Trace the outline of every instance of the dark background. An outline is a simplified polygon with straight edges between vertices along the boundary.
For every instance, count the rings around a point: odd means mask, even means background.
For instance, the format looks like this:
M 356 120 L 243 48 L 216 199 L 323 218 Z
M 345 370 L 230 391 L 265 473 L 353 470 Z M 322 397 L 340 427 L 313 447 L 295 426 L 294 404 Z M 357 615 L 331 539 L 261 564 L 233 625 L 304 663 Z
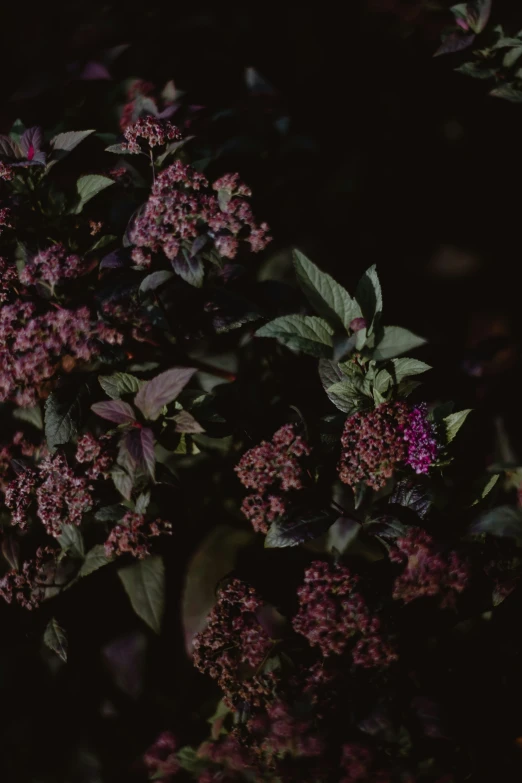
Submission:
M 494 419 L 501 414 L 515 450 L 521 446 L 522 424 L 519 409 L 519 352 L 522 324 L 519 304 L 520 226 L 519 165 L 522 134 L 522 107 L 487 96 L 487 85 L 453 72 L 466 54 L 433 58 L 443 26 L 451 20 L 446 5 L 394 0 L 351 1 L 341 13 L 335 4 L 269 7 L 262 4 L 170 3 L 168 10 L 151 1 L 141 10 L 121 3 L 54 3 L 36 7 L 15 3 L 2 8 L 0 132 L 7 132 L 14 119 L 51 128 L 62 116 L 70 129 L 92 128 L 117 133 L 117 117 L 110 104 L 122 79 L 140 77 L 161 86 L 172 77 L 191 104 L 202 106 L 197 129 L 219 155 L 218 171 L 238 170 L 254 191 L 256 212 L 270 223 L 275 239 L 270 254 L 282 256 L 273 269 L 286 279 L 287 248 L 297 246 L 350 289 L 367 266 L 376 262 L 383 283 L 387 323 L 400 323 L 430 338 L 424 358 L 436 367 L 430 393 L 478 410 L 468 444 L 494 459 Z M 199 680 L 183 655 L 175 603 L 164 625 L 172 630 L 159 640 L 148 639 L 147 665 L 139 675 L 130 671 L 125 692 L 100 649 L 119 635 L 127 636 L 139 662 L 140 632 L 122 591 L 109 588 L 100 573 L 99 586 L 79 585 L 67 609 L 71 663 L 55 673 L 39 653 L 44 622 L 9 610 L 1 624 L 0 698 L 3 729 L 0 759 L 1 781 L 68 782 L 134 781 L 129 767 L 173 715 L 189 724 L 198 707 Z M 78 78 L 85 63 L 100 58 L 100 52 L 123 42 L 130 45 L 109 68 L 114 81 L 86 81 Z M 186 558 L 194 543 L 188 530 L 184 548 L 170 552 L 169 596 L 180 594 Z M 522 26 L 522 15 L 511 1 L 495 0 L 492 23 L 500 22 L 513 34 Z M 269 94 L 251 96 L 244 83 L 246 67 L 254 67 L 274 88 Z M 287 134 L 273 128 L 276 119 L 287 118 Z M 493 688 L 484 698 L 491 710 L 497 709 Z M 504 338 L 491 348 L 484 340 L 494 334 Z M 490 653 L 500 657 L 503 641 Z

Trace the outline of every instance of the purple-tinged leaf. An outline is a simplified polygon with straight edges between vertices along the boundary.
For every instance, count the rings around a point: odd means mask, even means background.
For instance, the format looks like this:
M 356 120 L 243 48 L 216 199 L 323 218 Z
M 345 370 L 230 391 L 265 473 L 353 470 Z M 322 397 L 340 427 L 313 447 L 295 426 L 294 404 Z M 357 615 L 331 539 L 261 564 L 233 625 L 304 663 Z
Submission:
M 427 515 L 433 504 L 433 499 L 432 494 L 426 486 L 414 483 L 408 480 L 403 480 L 397 484 L 389 500 L 389 503 L 400 505 L 404 507 L 409 508 L 414 512 L 422 519 Z
M 80 75 L 80 80 L 111 80 L 112 78 L 106 66 L 102 63 L 95 61 L 89 61 L 83 69 Z
M 202 260 L 198 257 L 192 257 L 187 253 L 180 253 L 171 263 L 173 270 L 184 280 L 191 285 L 198 288 L 202 286 L 204 277 L 204 266 Z
M 113 251 L 107 255 L 101 260 L 99 268 L 102 269 L 110 269 L 121 268 L 126 266 L 127 262 L 121 251 Z
M 445 36 L 440 46 L 434 54 L 434 57 L 446 54 L 454 53 L 466 49 L 472 44 L 475 39 L 475 34 L 471 34 L 467 35 L 456 31 Z
M 26 130 L 23 134 L 20 141 L 20 147 L 25 157 L 28 161 L 32 161 L 38 153 L 42 151 L 43 137 L 42 128 L 35 126 Z
M 155 474 L 154 436 L 152 430 L 148 428 L 136 428 L 127 432 L 124 439 L 124 443 L 131 457 L 137 466 L 142 467 L 153 479 Z
M 147 420 L 157 420 L 163 407 L 174 401 L 192 377 L 196 371 L 196 368 L 176 367 L 162 373 L 143 385 L 135 397 L 135 403 Z
M 142 281 L 139 288 L 139 291 L 142 295 L 150 291 L 153 291 L 175 276 L 172 271 L 165 270 L 158 270 L 146 276 Z
M 136 420 L 134 412 L 130 404 L 120 400 L 113 400 L 109 401 L 105 401 L 93 404 L 91 408 L 94 413 L 102 418 L 118 424 L 129 424 Z
M 116 466 L 111 470 L 111 475 L 116 489 L 126 500 L 130 500 L 131 498 L 133 486 L 133 478 L 123 467 Z
M 190 251 L 190 257 L 192 258 L 196 256 L 203 248 L 207 243 L 209 239 L 208 234 L 200 234 L 193 242 Z
M 4 135 L 0 135 L 0 154 L 11 159 L 19 159 L 24 156 L 18 144 L 8 137 Z
M 176 432 L 191 434 L 199 434 L 204 432 L 204 429 L 188 411 L 182 411 L 173 418 L 176 422 Z

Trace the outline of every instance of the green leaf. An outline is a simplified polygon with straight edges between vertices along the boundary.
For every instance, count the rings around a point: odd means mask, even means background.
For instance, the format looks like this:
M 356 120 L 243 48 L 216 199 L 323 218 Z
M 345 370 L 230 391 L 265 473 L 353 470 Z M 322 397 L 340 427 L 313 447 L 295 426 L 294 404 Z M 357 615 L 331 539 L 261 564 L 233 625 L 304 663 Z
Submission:
M 416 513 L 421 519 L 427 515 L 433 504 L 433 498 L 432 494 L 428 488 L 421 484 L 416 484 L 408 480 L 403 480 L 397 484 L 389 500 L 390 504 L 397 504 L 410 509 Z
M 453 413 L 443 419 L 446 430 L 446 438 L 448 444 L 453 440 L 464 423 L 471 410 L 472 409 L 466 409 L 461 411 Z
M 357 287 L 355 297 L 361 309 L 363 316 L 367 323 L 368 332 L 371 333 L 374 322 L 378 322 L 381 313 L 383 308 L 382 291 L 375 265 L 372 265 L 363 275 Z
M 511 102 L 518 103 L 522 103 L 522 90 L 515 86 L 515 83 L 506 83 L 490 91 L 489 96 L 495 97 L 507 100 Z
M 96 131 L 87 129 L 86 131 L 73 131 L 61 133 L 52 138 L 50 142 L 50 160 L 47 166 L 47 170 L 56 163 L 64 158 L 86 138 Z
M 105 549 L 103 544 L 98 544 L 91 548 L 87 553 L 84 561 L 78 573 L 78 577 L 85 577 L 102 567 L 110 563 L 112 560 L 106 556 Z
M 83 560 L 85 552 L 82 534 L 78 526 L 71 524 L 63 524 L 61 534 L 58 539 L 61 549 L 69 554 L 74 558 Z
M 373 359 L 376 361 L 383 361 L 397 356 L 422 345 L 426 342 L 424 338 L 419 337 L 408 330 L 397 326 L 384 327 L 384 336 L 373 352 Z
M 154 631 L 159 634 L 161 629 L 161 623 L 164 611 L 165 601 L 165 571 L 163 560 L 158 556 L 151 556 L 132 565 L 119 570 L 118 574 L 129 597 L 132 606 L 137 615 Z
M 273 522 L 265 538 L 265 548 L 280 548 L 298 545 L 306 541 L 317 538 L 326 532 L 338 516 L 328 509 L 321 511 L 305 511 L 297 512 L 291 518 L 287 518 Z
M 106 152 L 123 155 L 131 155 L 136 154 L 129 150 L 126 144 L 112 144 L 105 148 Z
M 347 517 L 340 516 L 329 529 L 327 537 L 327 549 L 331 551 L 335 550 L 343 555 L 356 539 L 361 529 L 361 524 L 358 520 Z
M 121 504 L 113 504 L 113 505 L 102 507 L 94 515 L 96 520 L 105 522 L 108 521 L 119 521 L 124 515 L 128 511 L 127 507 Z
M 107 234 L 98 238 L 89 249 L 88 252 L 90 253 L 103 248 L 110 244 L 112 242 L 117 239 L 116 235 Z
M 471 526 L 471 533 L 487 533 L 495 536 L 502 537 L 513 538 L 520 542 L 522 541 L 522 514 L 520 510 L 510 506 L 500 506 L 485 513 Z
M 361 308 L 355 299 L 350 296 L 348 292 L 329 275 L 323 272 L 302 253 L 298 250 L 294 250 L 294 263 L 299 284 L 316 312 L 334 324 L 336 323 L 348 330 L 352 319 L 362 316 Z
M 19 117 L 13 124 L 9 132 L 10 138 L 18 144 L 22 136 L 26 129 L 25 125 Z
M 115 487 L 125 499 L 130 500 L 132 493 L 134 478 L 126 470 L 117 465 L 111 470 L 111 476 L 114 483 Z
M 30 408 L 15 408 L 13 412 L 13 417 L 17 419 L 31 424 L 38 429 L 43 429 L 43 420 L 41 408 L 39 404 Z
M 368 403 L 363 391 L 361 382 L 355 379 L 349 379 L 347 378 L 334 384 L 326 390 L 329 398 L 338 409 L 350 415 L 365 407 Z
M 141 283 L 139 289 L 139 293 L 143 295 L 148 292 L 153 291 L 170 279 L 174 277 L 174 273 L 168 270 L 159 270 L 146 276 Z
M 391 364 L 393 368 L 390 371 L 394 380 L 397 384 L 405 378 L 421 374 L 433 368 L 424 362 L 415 359 L 407 358 L 402 358 L 400 359 L 392 359 Z
M 107 188 L 114 184 L 114 180 L 104 176 L 95 174 L 80 177 L 76 184 L 79 199 L 74 209 L 72 210 L 73 214 L 79 214 L 90 200 Z
M 330 358 L 333 345 L 332 338 L 333 330 L 326 321 L 321 318 L 314 316 L 289 315 L 277 318 L 258 329 L 255 336 L 277 338 L 282 344 L 294 349 L 299 350 L 317 357 Z
M 53 451 L 58 446 L 69 442 L 78 432 L 80 426 L 89 409 L 90 385 L 88 380 L 79 386 L 71 383 L 57 389 L 50 394 L 45 404 L 45 435 L 49 449 Z
M 63 628 L 58 623 L 56 619 L 52 618 L 49 622 L 45 630 L 43 640 L 46 646 L 54 652 L 65 662 L 67 661 L 68 647 L 68 643 L 66 634 Z
M 151 495 L 150 491 L 141 493 L 137 498 L 135 505 L 135 512 L 139 514 L 145 514 L 149 504 Z
M 98 380 L 101 386 L 108 396 L 114 399 L 119 399 L 122 395 L 136 393 L 139 389 L 143 382 L 132 374 L 119 372 L 109 376 L 100 376 Z
M 474 493 L 479 495 L 471 504 L 472 506 L 476 505 L 488 495 L 495 486 L 500 478 L 500 474 L 492 474 L 494 475 L 484 477 L 478 482 L 474 488 Z

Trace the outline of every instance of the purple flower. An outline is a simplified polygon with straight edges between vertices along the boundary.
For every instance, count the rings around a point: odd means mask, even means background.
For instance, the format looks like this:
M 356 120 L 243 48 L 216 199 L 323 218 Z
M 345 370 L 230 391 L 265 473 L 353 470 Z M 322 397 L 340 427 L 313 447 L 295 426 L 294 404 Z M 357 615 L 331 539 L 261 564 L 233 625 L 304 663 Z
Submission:
M 423 474 L 428 473 L 430 467 L 435 461 L 437 457 L 439 447 L 435 435 L 435 430 L 434 426 L 427 418 L 427 407 L 424 402 L 417 406 L 408 414 L 409 422 L 403 431 L 403 438 L 407 443 L 408 453 L 405 462 L 414 469 L 417 474 Z

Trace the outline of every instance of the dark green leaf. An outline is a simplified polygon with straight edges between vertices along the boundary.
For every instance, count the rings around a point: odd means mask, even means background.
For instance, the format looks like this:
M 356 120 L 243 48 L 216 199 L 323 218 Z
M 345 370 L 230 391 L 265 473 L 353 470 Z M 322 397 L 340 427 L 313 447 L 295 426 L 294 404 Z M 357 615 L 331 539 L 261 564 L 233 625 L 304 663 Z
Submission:
M 45 435 L 48 446 L 52 452 L 58 446 L 69 442 L 77 433 L 88 411 L 91 391 L 88 380 L 80 385 L 71 382 L 53 391 L 47 399 L 45 406 Z
M 99 521 L 119 521 L 129 509 L 125 506 L 121 504 L 112 505 L 100 508 L 95 514 L 95 519 Z
M 303 511 L 291 517 L 273 522 L 266 536 L 265 547 L 270 548 L 278 548 L 296 546 L 306 541 L 317 538 L 325 533 L 334 522 L 337 515 L 330 510 L 316 511 Z
M 13 412 L 13 417 L 17 419 L 31 424 L 38 429 L 43 429 L 43 420 L 41 408 L 39 404 L 30 408 L 15 408 Z
M 60 626 L 55 618 L 52 618 L 49 622 L 45 630 L 43 640 L 46 646 L 54 652 L 65 662 L 67 661 L 68 647 L 67 637 L 64 629 Z
M 50 140 L 50 145 L 51 151 L 48 165 L 48 169 L 57 162 L 65 157 L 74 149 L 86 138 L 95 131 L 93 130 L 88 130 L 84 131 L 71 131 L 58 134 Z
M 100 376 L 98 380 L 101 386 L 108 396 L 114 399 L 118 399 L 123 395 L 137 392 L 143 382 L 133 375 L 128 373 L 119 372 L 109 376 Z
M 500 477 L 500 474 L 495 474 L 483 477 L 474 485 L 473 492 L 475 498 L 471 504 L 473 506 L 479 503 L 490 493 L 497 483 Z
M 390 503 L 400 505 L 409 508 L 417 514 L 422 520 L 428 513 L 433 504 L 433 497 L 429 489 L 425 486 L 420 484 L 416 484 L 408 480 L 403 480 L 397 484 L 389 500 Z
M 443 419 L 446 430 L 446 440 L 448 444 L 454 439 L 471 411 L 471 409 L 466 409 L 451 414 Z
M 129 597 L 132 606 L 137 615 L 154 631 L 159 634 L 165 605 L 165 568 L 160 556 L 151 556 L 132 565 L 119 570 L 118 574 Z
M 419 337 L 408 330 L 401 327 L 393 326 L 384 327 L 384 335 L 374 351 L 373 358 L 376 361 L 382 361 L 393 358 L 422 345 L 426 342 L 424 338 Z
M 522 102 L 522 90 L 513 83 L 507 83 L 497 87 L 490 92 L 490 96 L 504 99 L 516 103 Z
M 375 265 L 372 265 L 364 274 L 358 284 L 355 296 L 367 324 L 368 332 L 371 333 L 374 322 L 378 321 L 383 308 L 382 292 Z
M 351 321 L 355 318 L 361 317 L 362 313 L 359 305 L 355 299 L 329 275 L 323 272 L 299 250 L 294 250 L 294 263 L 299 284 L 316 312 L 333 324 L 337 324 L 348 331 Z
M 174 277 L 174 273 L 167 270 L 159 270 L 146 276 L 140 284 L 139 291 L 141 295 L 154 290 L 166 282 Z
M 302 351 L 317 357 L 330 358 L 333 345 L 332 338 L 333 330 L 325 320 L 315 316 L 290 315 L 277 318 L 262 327 L 256 332 L 256 336 L 276 338 L 283 344 L 293 349 Z
M 515 538 L 518 542 L 522 542 L 522 513 L 519 509 L 509 506 L 500 506 L 485 513 L 471 526 L 471 533 L 486 533 L 500 537 Z
M 107 188 L 114 184 L 114 180 L 104 176 L 95 174 L 80 177 L 77 182 L 78 201 L 73 211 L 75 214 L 79 214 L 90 200 Z
M 78 526 L 70 524 L 63 524 L 61 534 L 58 538 L 58 541 L 62 550 L 74 558 L 83 560 L 85 552 L 82 534 Z
M 91 548 L 87 553 L 84 561 L 78 573 L 78 577 L 86 577 L 95 571 L 111 562 L 111 558 L 108 558 L 105 553 L 105 549 L 102 543 Z

